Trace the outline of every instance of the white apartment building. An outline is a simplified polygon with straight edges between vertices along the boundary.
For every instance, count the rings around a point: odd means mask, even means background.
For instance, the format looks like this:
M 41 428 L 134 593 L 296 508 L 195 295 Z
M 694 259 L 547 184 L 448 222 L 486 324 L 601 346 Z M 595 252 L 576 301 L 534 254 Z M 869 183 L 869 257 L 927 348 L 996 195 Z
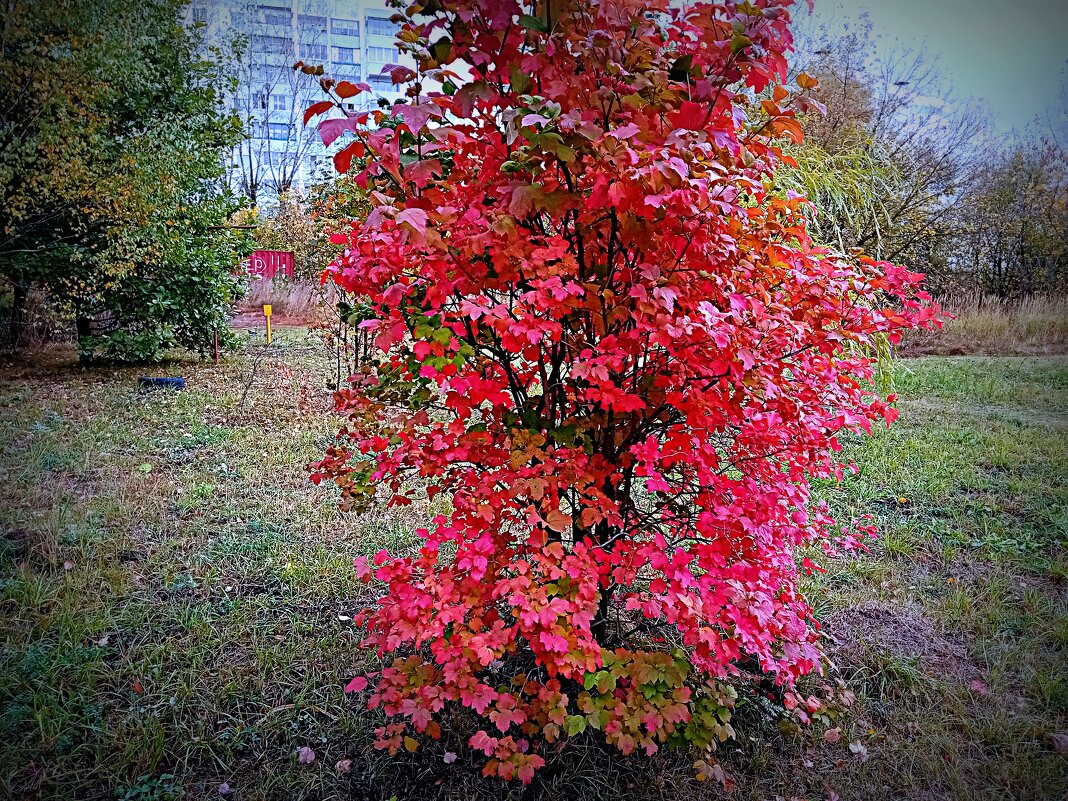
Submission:
M 232 61 L 237 87 L 226 100 L 247 123 L 250 136 L 235 149 L 228 171 L 232 187 L 262 205 L 271 205 L 280 193 L 303 190 L 330 174 L 332 153 L 343 143 L 324 149 L 313 122 L 305 129 L 303 122 L 304 109 L 325 97 L 316 78 L 292 69 L 296 61 L 323 66 L 328 77 L 369 84 L 373 91 L 353 98 L 348 108 L 360 110 L 400 99 L 388 75 L 382 71 L 387 64 L 412 63 L 398 52 L 394 42 L 398 26 L 389 20 L 394 12 L 383 0 L 193 0 L 186 8 L 186 22 L 200 29 L 205 48 L 216 48 Z

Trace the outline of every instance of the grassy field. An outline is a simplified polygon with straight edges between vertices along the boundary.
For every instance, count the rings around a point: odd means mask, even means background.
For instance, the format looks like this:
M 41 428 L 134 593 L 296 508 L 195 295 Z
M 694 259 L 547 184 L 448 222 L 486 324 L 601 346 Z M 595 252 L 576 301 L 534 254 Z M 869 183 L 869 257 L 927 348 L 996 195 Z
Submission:
M 302 466 L 319 455 L 336 429 L 326 385 L 333 367 L 320 347 L 300 332 L 284 332 L 269 353 L 256 343 L 219 367 L 196 363 L 172 365 L 190 384 L 180 393 L 138 391 L 136 370 L 78 369 L 63 348 L 0 365 L 0 733 L 0 798 L 166 800 L 173 799 L 598 798 L 877 799 L 1059 799 L 1068 793 L 1068 758 L 1050 737 L 1068 728 L 1068 358 L 932 358 L 898 363 L 902 419 L 895 428 L 849 446 L 861 474 L 844 485 L 820 488 L 841 516 L 874 513 L 883 535 L 868 555 L 835 562 L 808 587 L 829 637 L 830 674 L 858 695 L 836 737 L 821 727 L 784 732 L 753 722 L 721 758 L 735 789 L 695 782 L 686 755 L 623 759 L 581 742 L 554 758 L 542 781 L 528 790 L 475 779 L 467 756 L 448 766 L 434 753 L 389 759 L 369 749 L 369 731 L 379 723 L 340 689 L 362 663 L 349 615 L 357 604 L 351 557 L 409 543 L 424 510 L 357 518 L 338 513 L 330 491 L 309 484 Z M 315 751 L 314 762 L 298 761 L 302 747 Z

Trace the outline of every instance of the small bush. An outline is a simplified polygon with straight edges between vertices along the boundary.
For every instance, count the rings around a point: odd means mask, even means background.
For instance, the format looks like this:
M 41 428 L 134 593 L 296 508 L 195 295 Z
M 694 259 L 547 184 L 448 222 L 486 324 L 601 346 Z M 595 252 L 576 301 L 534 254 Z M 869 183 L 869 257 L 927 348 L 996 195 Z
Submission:
M 677 745 L 710 750 L 731 734 L 734 677 L 774 681 L 783 707 L 805 717 L 815 707 L 788 689 L 820 663 L 815 622 L 798 586 L 801 546 L 851 547 L 868 526 L 840 527 L 809 500 L 809 479 L 841 476 L 839 435 L 895 419 L 896 410 L 874 388 L 875 347 L 938 318 L 916 289 L 921 276 L 868 258 L 835 256 L 811 245 L 802 198 L 774 191 L 779 138 L 800 136 L 795 114 L 815 82 L 804 74 L 795 88 L 783 87 L 790 18 L 782 4 L 697 4 L 682 10 L 651 0 L 552 3 L 553 17 L 522 16 L 513 2 L 411 6 L 398 41 L 414 56 L 420 70 L 394 69 L 410 100 L 385 113 L 322 121 L 324 139 L 356 131 L 337 161 L 351 161 L 374 206 L 363 225 L 333 238 L 347 247 L 327 275 L 367 305 L 353 311 L 353 322 L 373 335 L 381 356 L 337 397 L 350 422 L 312 474 L 341 486 L 346 506 L 365 507 L 383 492 L 392 507 L 445 495 L 448 510 L 427 523 L 418 552 L 356 560 L 359 576 L 386 584 L 381 600 L 356 618 L 387 663 L 371 683 L 370 704 L 390 716 L 376 743 L 391 754 L 439 737 L 458 709 L 479 722 L 466 742 L 484 757 L 484 774 L 530 782 L 557 744 L 592 730 L 626 754 Z M 753 91 L 765 99 L 756 120 L 741 113 Z M 460 88 L 451 81 L 457 73 L 474 77 Z M 370 677 L 360 676 L 348 688 L 361 691 Z

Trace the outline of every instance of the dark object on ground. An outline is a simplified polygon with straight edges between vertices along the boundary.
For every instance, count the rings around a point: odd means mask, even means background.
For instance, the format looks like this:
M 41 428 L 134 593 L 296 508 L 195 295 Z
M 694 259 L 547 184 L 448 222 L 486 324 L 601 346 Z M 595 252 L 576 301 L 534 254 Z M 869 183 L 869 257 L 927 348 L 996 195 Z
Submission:
M 145 388 L 166 388 L 180 390 L 185 388 L 185 379 L 178 377 L 152 377 L 140 376 L 138 382 L 140 387 Z

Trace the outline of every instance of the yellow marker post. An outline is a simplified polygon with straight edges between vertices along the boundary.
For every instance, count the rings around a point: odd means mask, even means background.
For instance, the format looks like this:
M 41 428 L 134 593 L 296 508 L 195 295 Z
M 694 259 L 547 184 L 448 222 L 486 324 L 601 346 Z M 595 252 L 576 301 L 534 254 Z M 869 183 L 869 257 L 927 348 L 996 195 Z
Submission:
M 266 320 L 266 342 L 269 346 L 271 342 L 271 323 L 272 305 L 264 305 L 263 310 Z

